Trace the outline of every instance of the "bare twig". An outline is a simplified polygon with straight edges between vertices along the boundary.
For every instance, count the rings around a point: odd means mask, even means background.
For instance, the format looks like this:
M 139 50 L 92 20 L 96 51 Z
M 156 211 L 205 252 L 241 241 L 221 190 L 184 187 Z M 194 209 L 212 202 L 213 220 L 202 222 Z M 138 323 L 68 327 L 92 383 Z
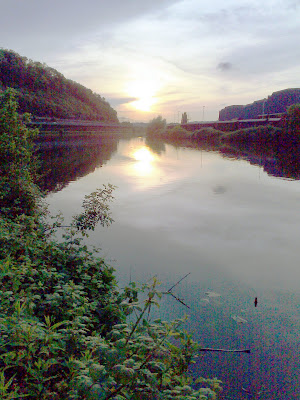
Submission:
M 190 309 L 190 305 L 189 307 L 186 303 L 184 303 L 182 299 L 179 298 L 171 292 L 169 291 L 167 292 L 163 292 L 163 294 L 167 294 L 170 295 L 175 298 L 175 299 L 186 307 Z
M 200 348 L 199 351 L 206 352 L 223 352 L 246 353 L 250 354 L 251 353 L 250 349 L 232 349 L 234 350 L 226 349 L 222 349 L 204 348 Z
M 172 286 L 168 291 L 169 292 L 171 292 L 173 288 L 177 286 L 177 285 L 189 275 L 192 274 L 190 272 L 187 274 Z
M 172 289 L 174 288 L 189 275 L 191 274 L 189 273 L 187 274 L 174 284 L 167 292 L 163 292 L 163 294 L 167 294 L 170 295 L 175 298 L 175 299 L 186 307 L 190 309 L 190 307 L 181 299 L 172 293 Z
M 53 230 L 59 228 L 71 228 L 74 226 L 70 225 L 59 225 L 50 227 L 44 229 L 43 231 L 46 232 L 50 230 Z

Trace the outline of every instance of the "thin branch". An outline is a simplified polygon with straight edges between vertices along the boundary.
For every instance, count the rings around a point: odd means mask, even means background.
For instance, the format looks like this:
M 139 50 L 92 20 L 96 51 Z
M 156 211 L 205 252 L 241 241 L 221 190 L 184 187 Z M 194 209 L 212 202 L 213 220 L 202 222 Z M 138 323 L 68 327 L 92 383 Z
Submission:
M 206 348 L 202 348 L 198 350 L 204 352 L 224 352 L 245 353 L 249 354 L 251 353 L 250 349 L 240 349 L 235 350 L 225 349 L 218 349 Z
M 186 307 L 190 309 L 190 306 L 189 306 L 181 299 L 172 293 L 172 289 L 174 288 L 182 282 L 187 276 L 191 274 L 190 272 L 187 274 L 174 284 L 167 292 L 163 292 L 163 294 L 168 294 L 175 298 L 176 300 Z
M 168 291 L 168 292 L 172 292 L 170 291 L 175 287 L 183 280 L 189 275 L 192 274 L 190 272 L 187 274 L 172 286 Z
M 182 300 L 172 293 L 173 292 L 167 291 L 169 292 L 163 292 L 163 294 L 166 294 L 170 295 L 175 298 L 175 299 L 186 307 L 190 309 L 190 305 L 189 307 L 186 303 L 182 302 L 184 301 Z
M 66 225 L 57 225 L 59 226 L 49 227 L 44 229 L 44 232 L 46 232 L 50 230 L 53 230 L 59 228 L 70 228 L 73 226 L 69 225 L 64 226 Z

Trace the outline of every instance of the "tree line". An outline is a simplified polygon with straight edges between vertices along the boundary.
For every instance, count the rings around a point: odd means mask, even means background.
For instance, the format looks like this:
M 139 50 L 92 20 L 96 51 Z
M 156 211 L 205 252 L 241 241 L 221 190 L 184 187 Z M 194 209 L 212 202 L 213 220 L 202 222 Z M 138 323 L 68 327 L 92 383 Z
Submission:
M 4 49 L 0 49 L 0 93 L 10 87 L 16 90 L 20 113 L 28 112 L 35 116 L 42 117 L 65 118 L 71 118 L 87 120 L 95 120 L 109 122 L 118 122 L 117 113 L 103 97 L 80 84 L 64 77 L 60 72 L 48 66 L 44 63 L 36 62 L 20 55 L 11 50 Z

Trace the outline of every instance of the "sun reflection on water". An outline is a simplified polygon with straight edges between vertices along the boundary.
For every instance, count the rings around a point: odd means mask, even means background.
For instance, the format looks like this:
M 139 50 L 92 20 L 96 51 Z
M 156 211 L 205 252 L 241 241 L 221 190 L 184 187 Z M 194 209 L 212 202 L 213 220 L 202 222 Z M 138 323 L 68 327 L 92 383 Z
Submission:
M 155 169 L 153 163 L 155 160 L 155 158 L 148 148 L 144 147 L 140 147 L 140 148 L 135 150 L 132 155 L 132 156 L 136 162 L 134 163 L 133 167 L 136 173 L 141 176 L 148 176 L 153 174 Z

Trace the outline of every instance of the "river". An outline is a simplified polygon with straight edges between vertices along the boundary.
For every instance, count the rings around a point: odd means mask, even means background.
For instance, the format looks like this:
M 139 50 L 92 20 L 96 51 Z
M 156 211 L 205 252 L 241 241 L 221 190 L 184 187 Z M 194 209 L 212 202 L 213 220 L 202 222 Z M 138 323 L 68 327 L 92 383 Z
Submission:
M 123 138 L 107 135 L 90 143 L 80 141 L 42 146 L 41 153 L 46 173 L 44 185 L 51 193 L 46 197 L 52 214 L 62 211 L 66 221 L 79 212 L 84 196 L 105 184 L 110 183 L 116 186 L 111 211 L 115 222 L 108 228 L 97 227 L 89 236 L 87 243 L 101 248 L 101 253 L 115 269 L 120 288 L 131 280 L 145 282 L 155 275 L 162 282 L 161 287 L 164 292 L 187 274 L 190 274 L 173 289 L 173 293 L 183 301 L 189 308 L 178 302 L 171 296 L 163 296 L 159 313 L 165 318 L 175 319 L 188 313 L 189 319 L 185 326 L 204 347 L 231 349 L 249 348 L 252 354 L 201 353 L 192 369 L 194 376 L 219 377 L 223 382 L 225 399 L 261 399 L 292 400 L 300 398 L 299 379 L 300 276 L 299 255 L 300 215 L 300 183 L 294 165 L 282 168 L 282 160 L 276 160 L 271 156 L 252 155 L 177 144 L 148 142 L 144 137 Z M 259 304 L 254 306 L 255 296 Z

